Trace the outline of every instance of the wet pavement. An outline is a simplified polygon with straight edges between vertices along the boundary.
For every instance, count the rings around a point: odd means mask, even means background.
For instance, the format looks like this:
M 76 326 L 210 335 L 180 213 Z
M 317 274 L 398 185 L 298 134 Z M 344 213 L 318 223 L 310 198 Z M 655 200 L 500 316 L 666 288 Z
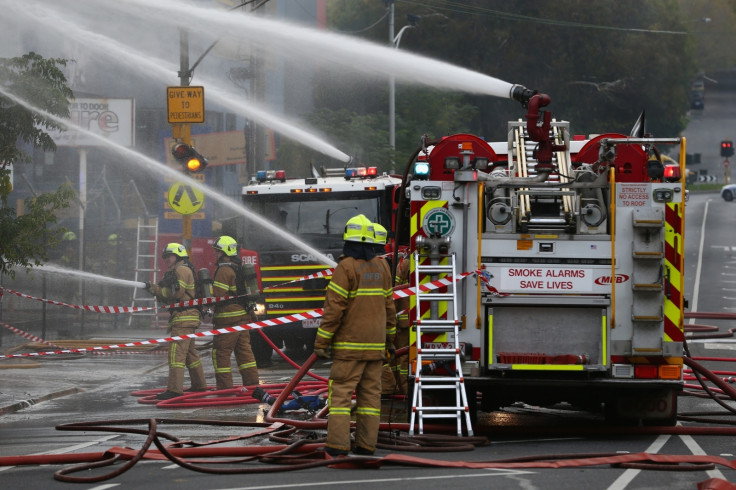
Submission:
M 108 390 L 111 383 L 120 383 L 123 391 L 165 389 L 168 369 L 166 352 L 168 348 L 166 342 L 152 346 L 123 348 L 101 351 L 27 356 L 11 358 L 0 358 L 0 416 L 17 412 L 31 406 L 84 391 L 93 391 L 104 387 Z M 84 339 L 59 339 L 49 341 L 67 349 L 82 349 L 93 346 L 105 346 L 165 338 L 165 329 L 107 329 L 89 333 Z M 59 349 L 19 337 L 10 339 L 5 331 L 4 342 L 0 350 L 3 355 L 35 352 L 53 352 Z M 287 383 L 297 370 L 274 354 L 272 365 L 267 368 L 259 369 L 263 383 Z M 209 386 L 214 388 L 214 375 L 210 358 L 209 338 L 196 340 Z M 233 369 L 234 383 L 239 380 L 237 369 Z M 321 375 L 327 376 L 327 366 L 321 366 Z M 185 388 L 188 388 L 188 376 L 185 375 Z

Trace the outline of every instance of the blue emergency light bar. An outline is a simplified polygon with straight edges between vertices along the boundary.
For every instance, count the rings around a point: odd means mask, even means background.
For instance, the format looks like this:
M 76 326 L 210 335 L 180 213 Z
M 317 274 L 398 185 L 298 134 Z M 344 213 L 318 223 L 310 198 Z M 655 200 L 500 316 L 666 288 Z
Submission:
M 424 179 L 428 178 L 430 171 L 429 164 L 425 161 L 417 161 L 414 166 L 414 177 L 418 179 Z
M 256 172 L 256 180 L 259 182 L 263 182 L 277 180 L 284 182 L 286 181 L 286 175 L 284 170 L 260 170 Z

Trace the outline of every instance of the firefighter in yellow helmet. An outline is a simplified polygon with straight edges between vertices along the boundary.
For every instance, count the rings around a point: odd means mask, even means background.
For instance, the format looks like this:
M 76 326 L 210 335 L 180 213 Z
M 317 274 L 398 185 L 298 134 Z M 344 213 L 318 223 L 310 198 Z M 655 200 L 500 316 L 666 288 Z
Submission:
M 394 356 L 390 361 L 388 366 L 384 369 L 382 381 L 382 393 L 387 395 L 394 394 L 407 394 L 409 367 L 409 357 L 407 352 L 399 357 Z M 396 334 L 394 345 L 400 348 L 408 346 L 410 341 L 410 326 L 409 317 L 410 297 L 403 297 L 395 300 L 396 314 Z M 396 273 L 395 284 L 397 286 L 408 284 L 409 280 L 409 269 L 410 261 L 409 257 L 405 257 L 399 261 Z
M 61 255 L 59 259 L 59 263 L 66 268 L 75 269 L 79 268 L 79 244 L 77 236 L 73 231 L 66 231 L 61 238 Z
M 362 214 L 347 220 L 343 237 L 344 241 L 343 253 L 327 288 L 323 316 L 314 345 L 314 353 L 321 358 L 333 358 L 330 374 L 328 401 L 329 408 L 328 429 L 325 451 L 332 456 L 345 455 L 351 449 L 350 434 L 352 392 L 356 392 L 356 425 L 354 454 L 373 455 L 377 441 L 380 418 L 381 372 L 386 350 L 392 351 L 395 332 L 395 311 L 392 295 L 390 271 L 386 263 L 375 256 L 373 224 Z
M 408 382 L 408 353 L 399 358 L 391 357 L 383 367 L 382 380 L 382 394 L 406 394 Z M 408 297 L 395 300 L 395 307 L 397 312 L 396 323 L 396 336 L 394 342 L 394 346 L 403 347 L 409 345 L 409 330 L 408 313 L 409 301 Z M 376 254 L 385 254 L 388 237 L 387 229 L 378 223 L 373 223 L 375 240 L 375 248 Z M 397 274 L 396 285 L 408 283 L 408 260 L 404 260 L 400 264 Z
M 259 377 L 255 359 L 250 342 L 250 332 L 246 330 L 216 335 L 213 339 L 212 360 L 215 372 L 217 390 L 232 388 L 233 384 L 231 369 L 231 356 L 234 350 L 235 357 L 242 380 L 243 386 L 254 386 L 259 384 Z M 244 287 L 238 288 L 237 279 L 244 280 L 238 272 L 241 264 L 236 240 L 229 236 L 220 236 L 213 244 L 213 249 L 218 252 L 217 267 L 213 279 L 213 296 L 233 296 L 244 293 Z M 237 298 L 216 303 L 214 308 L 213 323 L 215 328 L 220 328 L 248 323 L 251 319 L 247 306 L 247 298 Z
M 194 267 L 189 263 L 187 251 L 183 245 L 176 243 L 168 243 L 161 254 L 168 268 L 162 279 L 158 284 L 147 283 L 146 289 L 160 301 L 170 304 L 188 301 L 195 298 L 195 286 Z M 189 391 L 205 391 L 207 387 L 204 373 L 200 358 L 196 351 L 194 338 L 169 342 L 169 370 L 167 390 L 157 395 L 156 399 L 163 400 L 173 398 L 183 394 L 184 369 L 188 369 L 192 386 Z M 170 336 L 193 334 L 199 326 L 201 320 L 199 310 L 194 306 L 183 306 L 170 309 L 170 316 L 168 325 Z

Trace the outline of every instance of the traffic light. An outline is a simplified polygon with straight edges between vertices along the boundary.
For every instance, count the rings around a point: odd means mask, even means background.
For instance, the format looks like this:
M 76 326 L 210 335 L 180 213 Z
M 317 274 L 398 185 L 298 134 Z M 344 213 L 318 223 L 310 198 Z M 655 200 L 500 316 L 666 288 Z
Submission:
M 178 163 L 182 166 L 184 171 L 188 173 L 197 173 L 203 171 L 207 165 L 207 160 L 192 147 L 184 143 L 176 143 L 172 148 L 172 154 Z
M 724 157 L 729 157 L 734 155 L 734 149 L 733 144 L 731 140 L 725 140 L 721 142 L 721 156 Z

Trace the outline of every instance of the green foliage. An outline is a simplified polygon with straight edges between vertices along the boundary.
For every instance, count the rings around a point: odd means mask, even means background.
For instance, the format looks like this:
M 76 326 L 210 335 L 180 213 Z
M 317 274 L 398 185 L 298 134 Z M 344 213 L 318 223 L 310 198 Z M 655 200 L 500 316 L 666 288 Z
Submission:
M 73 190 L 65 186 L 52 193 L 40 195 L 33 199 L 26 199 L 24 203 L 24 214 L 18 217 L 15 208 L 7 206 L 10 191 L 9 172 L 0 164 L 0 274 L 8 274 L 14 277 L 14 266 L 30 267 L 48 259 L 45 247 L 56 245 L 55 235 L 48 236 L 46 230 L 49 224 L 56 223 L 55 211 L 69 206 L 74 194 Z M 73 95 L 66 83 L 66 79 L 60 67 L 66 65 L 66 59 L 46 59 L 32 52 L 17 58 L 0 58 L 0 84 L 5 91 L 47 112 L 60 117 L 69 117 L 69 100 Z M 55 150 L 56 146 L 47 131 L 54 129 L 63 129 L 57 123 L 29 110 L 13 98 L 0 93 L 0 162 L 26 162 L 30 157 L 20 148 L 23 143 L 49 151 Z
M 8 274 L 12 277 L 16 276 L 12 266 L 30 267 L 32 265 L 39 265 L 48 258 L 46 250 L 46 246 L 58 244 L 58 239 L 54 236 L 45 237 L 44 233 L 49 224 L 56 222 L 55 210 L 67 207 L 74 196 L 74 191 L 66 185 L 53 193 L 40 194 L 36 199 L 25 199 L 25 214 L 16 217 L 16 212 L 14 208 L 7 207 L 4 202 L 0 209 L 0 274 Z
M 677 136 L 686 126 L 689 106 L 689 83 L 698 71 L 695 36 L 686 34 L 691 20 L 680 13 L 678 0 L 622 0 L 614 3 L 606 0 L 467 0 L 463 2 L 428 0 L 421 2 L 395 0 L 395 34 L 407 23 L 407 13 L 422 17 L 417 26 L 404 32 L 400 49 L 447 62 L 551 95 L 552 103 L 548 108 L 556 119 L 570 121 L 574 134 L 617 132 L 628 134 L 640 112 L 646 109 L 648 133 L 661 137 Z M 448 93 L 424 87 L 419 79 L 414 86 L 396 84 L 396 164 L 413 153 L 422 134 L 438 137 L 456 132 L 470 132 L 492 140 L 506 140 L 506 123 L 524 116 L 525 110 L 512 100 L 484 96 Z M 363 78 L 346 83 L 334 73 L 324 73 L 314 90 L 318 115 L 312 121 L 342 149 L 346 147 L 357 154 L 382 155 L 387 137 L 374 140 L 348 135 L 358 119 L 364 135 L 381 136 L 388 124 L 388 80 Z M 328 0 L 328 25 L 335 30 L 387 45 L 388 22 L 385 3 L 374 0 Z M 369 147 L 357 148 L 364 140 Z
M 69 118 L 69 99 L 74 95 L 66 84 L 66 79 L 60 67 L 66 65 L 66 59 L 46 59 L 32 52 L 20 57 L 12 58 L 0 58 L 0 82 L 5 90 L 37 107 L 62 118 Z M 27 109 L 13 100 L 0 93 L 0 158 L 4 161 L 27 161 L 28 157 L 16 144 L 19 140 L 48 151 L 54 151 L 56 147 L 47 130 L 62 129 L 59 124 Z

